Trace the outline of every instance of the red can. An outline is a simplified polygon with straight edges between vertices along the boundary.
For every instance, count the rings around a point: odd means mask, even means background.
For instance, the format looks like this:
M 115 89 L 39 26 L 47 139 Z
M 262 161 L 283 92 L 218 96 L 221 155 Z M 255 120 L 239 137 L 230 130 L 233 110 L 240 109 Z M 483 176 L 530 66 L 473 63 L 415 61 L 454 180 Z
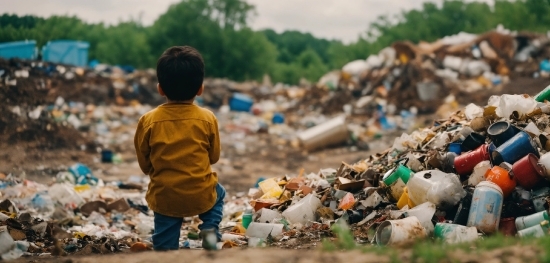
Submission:
M 500 220 L 499 227 L 499 232 L 506 236 L 515 236 L 517 232 L 516 226 L 515 223 L 515 218 L 504 218 Z
M 523 187 L 526 190 L 530 190 L 534 187 L 541 182 L 544 171 L 542 167 L 538 163 L 539 160 L 537 156 L 531 153 L 524 157 L 513 164 L 512 169 L 515 179 L 519 185 Z
M 473 172 L 475 166 L 482 161 L 489 160 L 490 156 L 488 150 L 489 145 L 484 144 L 474 150 L 468 152 L 456 157 L 454 160 L 454 166 L 457 173 L 462 176 L 470 174 Z

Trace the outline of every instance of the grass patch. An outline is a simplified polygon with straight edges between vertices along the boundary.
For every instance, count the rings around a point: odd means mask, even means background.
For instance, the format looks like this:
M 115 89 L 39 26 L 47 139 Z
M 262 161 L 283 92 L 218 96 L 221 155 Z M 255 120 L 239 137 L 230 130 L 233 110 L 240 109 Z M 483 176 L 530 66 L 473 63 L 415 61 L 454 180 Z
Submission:
M 451 253 L 461 249 L 466 254 L 481 254 L 484 252 L 518 245 L 527 246 L 532 246 L 538 248 L 538 257 L 540 262 L 546 262 L 550 263 L 550 250 L 546 249 L 550 247 L 550 236 L 546 236 L 541 238 L 530 238 L 506 237 L 500 234 L 481 238 L 473 242 L 454 244 L 449 244 L 445 243 L 441 240 L 435 240 L 431 238 L 419 241 L 409 248 L 397 248 L 373 245 L 360 245 L 356 243 L 348 225 L 342 222 L 334 224 L 331 228 L 336 238 L 324 239 L 322 243 L 322 251 L 344 251 L 357 250 L 366 253 L 373 253 L 389 257 L 391 262 L 400 262 L 404 261 L 430 263 L 434 262 L 454 262 L 458 260 L 450 257 Z

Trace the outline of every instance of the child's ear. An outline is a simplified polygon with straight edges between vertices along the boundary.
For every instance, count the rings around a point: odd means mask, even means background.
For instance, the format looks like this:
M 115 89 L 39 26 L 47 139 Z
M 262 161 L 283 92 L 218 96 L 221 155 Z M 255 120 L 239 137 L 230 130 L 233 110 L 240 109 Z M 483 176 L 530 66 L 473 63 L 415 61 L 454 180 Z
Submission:
M 200 89 L 198 91 L 196 95 L 197 96 L 201 96 L 204 91 L 204 84 L 202 84 Z
M 157 90 L 160 95 L 164 97 L 165 97 L 165 94 L 160 85 L 160 83 L 158 83 L 157 86 Z

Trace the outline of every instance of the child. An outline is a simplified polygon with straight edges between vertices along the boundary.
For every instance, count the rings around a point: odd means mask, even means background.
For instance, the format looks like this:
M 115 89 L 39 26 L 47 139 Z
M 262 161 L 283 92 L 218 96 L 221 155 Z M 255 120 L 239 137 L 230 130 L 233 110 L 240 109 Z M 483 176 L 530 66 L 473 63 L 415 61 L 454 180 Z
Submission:
M 203 94 L 204 64 L 201 54 L 190 46 L 176 46 L 168 49 L 162 54 L 157 63 L 158 93 L 167 98 L 167 103 L 161 105 L 141 117 L 138 124 L 134 140 L 138 162 L 142 171 L 151 178 L 146 197 L 149 206 L 154 212 L 154 221 L 155 229 L 152 238 L 154 250 L 173 250 L 179 248 L 180 231 L 184 217 L 198 215 L 203 222 L 199 227 L 203 238 L 206 233 L 214 233 L 220 241 L 219 224 L 222 220 L 223 202 L 225 190 L 218 182 L 217 174 L 210 167 L 219 160 L 221 148 L 217 120 L 212 112 L 192 104 L 195 97 Z

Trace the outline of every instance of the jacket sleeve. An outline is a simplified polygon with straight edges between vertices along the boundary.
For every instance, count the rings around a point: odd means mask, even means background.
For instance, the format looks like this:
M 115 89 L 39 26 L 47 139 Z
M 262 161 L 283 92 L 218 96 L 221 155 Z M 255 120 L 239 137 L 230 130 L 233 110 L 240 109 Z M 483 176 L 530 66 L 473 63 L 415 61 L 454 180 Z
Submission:
M 149 176 L 153 168 L 150 159 L 150 148 L 149 143 L 150 131 L 150 127 L 144 127 L 143 121 L 141 117 L 138 123 L 134 139 L 134 144 L 139 165 L 143 173 Z
M 209 137 L 210 143 L 209 154 L 210 164 L 213 164 L 217 163 L 220 157 L 221 148 L 220 137 L 218 128 L 218 124 L 216 119 L 213 120 L 215 120 L 213 124 L 214 125 L 211 125 L 212 129 L 211 133 L 210 138 Z

